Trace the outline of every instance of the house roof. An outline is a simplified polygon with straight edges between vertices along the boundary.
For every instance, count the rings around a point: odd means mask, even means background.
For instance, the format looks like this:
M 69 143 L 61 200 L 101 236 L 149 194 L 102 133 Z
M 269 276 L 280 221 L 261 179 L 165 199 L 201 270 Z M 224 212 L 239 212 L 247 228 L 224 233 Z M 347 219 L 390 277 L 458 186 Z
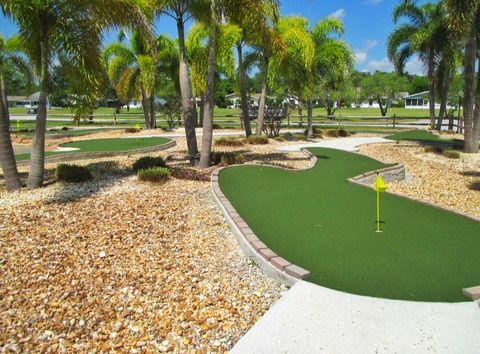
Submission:
M 423 99 L 427 97 L 429 92 L 430 91 L 426 91 L 418 93 L 403 97 L 403 99 Z
M 29 101 L 28 97 L 26 96 L 7 96 L 7 101 L 10 102 L 22 102 Z

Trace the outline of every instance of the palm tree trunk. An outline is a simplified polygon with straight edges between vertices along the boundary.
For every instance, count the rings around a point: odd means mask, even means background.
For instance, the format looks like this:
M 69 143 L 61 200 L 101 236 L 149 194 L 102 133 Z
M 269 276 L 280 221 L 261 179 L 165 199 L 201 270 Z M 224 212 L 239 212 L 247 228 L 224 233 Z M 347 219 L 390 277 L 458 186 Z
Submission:
M 182 100 L 182 106 L 184 117 L 184 124 L 188 149 L 188 153 L 191 163 L 193 163 L 198 151 L 195 129 L 196 123 L 196 114 L 193 106 L 191 94 L 189 73 L 186 61 L 185 35 L 183 18 L 177 18 L 177 26 L 179 45 L 179 80 Z
M 312 137 L 313 135 L 313 103 L 311 98 L 308 98 L 307 101 L 307 121 L 308 119 L 307 137 Z
M 474 115 L 472 125 L 472 136 L 473 152 L 475 153 L 479 152 L 480 134 L 480 63 L 479 61 L 477 72 L 477 82 L 475 100 L 475 104 Z
M 43 32 L 41 36 L 40 43 L 41 69 L 40 72 L 40 94 L 36 120 L 35 133 L 33 138 L 32 149 L 30 158 L 29 173 L 27 181 L 27 188 L 38 188 L 43 185 L 44 177 L 45 142 L 45 135 L 47 115 L 47 100 L 49 89 L 49 74 L 48 70 L 49 52 L 49 47 L 47 31 L 44 27 L 40 30 Z
M 442 85 L 440 93 L 440 98 L 441 102 L 440 103 L 440 107 L 439 116 L 437 122 L 436 129 L 440 131 L 442 128 L 443 123 L 443 119 L 445 119 L 446 115 L 447 108 L 448 94 L 450 82 L 450 68 L 447 68 L 446 63 L 443 69 L 443 75 L 441 79 Z
M 199 121 L 199 127 L 203 127 L 203 120 L 205 109 L 205 96 L 203 93 L 200 97 L 200 104 Z
M 434 129 L 435 125 L 435 75 L 433 59 L 433 53 L 430 53 L 429 57 L 428 66 L 428 72 L 427 77 L 428 75 L 429 97 L 429 109 L 430 125 L 431 129 Z
M 382 117 L 385 117 L 387 113 L 388 107 L 388 100 L 385 106 L 383 104 L 380 95 L 377 95 L 377 102 L 379 105 Z
M 148 98 L 145 90 L 143 84 L 141 86 L 142 104 L 146 129 L 149 129 L 149 124 L 150 126 L 149 119 L 149 109 Z
M 475 144 L 473 131 L 474 113 L 474 97 L 475 75 L 475 67 L 477 48 L 477 43 L 476 39 L 477 29 L 475 22 L 471 28 L 465 44 L 464 63 L 465 88 L 464 97 L 464 153 L 473 153 L 478 151 L 478 140 Z
M 153 89 L 150 97 L 149 104 L 150 102 L 150 107 L 149 111 L 150 115 L 150 129 L 155 129 L 156 127 L 156 120 L 155 101 L 155 89 Z
M 242 44 L 238 42 L 237 46 L 238 60 L 238 67 L 239 85 L 241 104 L 241 118 L 243 122 L 245 130 L 246 137 L 252 135 L 251 126 L 250 122 L 248 101 L 246 83 L 245 72 L 243 62 Z
M 0 90 L 2 91 L 0 97 L 0 163 L 6 183 L 6 187 L 8 191 L 20 190 L 21 186 L 21 183 L 16 164 L 10 133 L 10 121 L 6 91 L 4 76 L 2 71 L 0 71 Z
M 216 26 L 215 13 L 215 0 L 212 0 L 211 4 L 212 8 L 212 13 L 209 43 L 208 72 L 206 82 L 205 107 L 203 121 L 203 126 L 202 149 L 199 166 L 201 168 L 206 168 L 210 167 L 210 158 L 213 135 L 213 120 L 214 98 L 214 85 L 215 63 Z
M 268 72 L 268 68 L 269 66 L 267 61 L 264 66 L 263 74 L 262 79 L 262 88 L 261 95 L 259 103 L 258 115 L 257 118 L 256 135 L 261 135 L 263 130 L 264 121 L 265 113 L 265 106 L 266 96 L 267 86 Z

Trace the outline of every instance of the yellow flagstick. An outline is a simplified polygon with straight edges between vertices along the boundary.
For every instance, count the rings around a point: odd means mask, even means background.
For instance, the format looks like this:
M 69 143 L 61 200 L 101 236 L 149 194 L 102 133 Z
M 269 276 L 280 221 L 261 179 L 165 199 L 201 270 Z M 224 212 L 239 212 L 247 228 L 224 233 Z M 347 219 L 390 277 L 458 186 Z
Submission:
M 376 212 L 377 210 L 376 221 L 377 227 L 375 231 L 376 232 L 383 232 L 380 228 L 380 193 L 381 193 L 385 192 L 386 188 L 387 188 L 381 176 L 380 176 L 377 171 L 377 175 L 376 180 L 374 184 L 374 190 L 376 191 L 377 197 L 377 207 Z

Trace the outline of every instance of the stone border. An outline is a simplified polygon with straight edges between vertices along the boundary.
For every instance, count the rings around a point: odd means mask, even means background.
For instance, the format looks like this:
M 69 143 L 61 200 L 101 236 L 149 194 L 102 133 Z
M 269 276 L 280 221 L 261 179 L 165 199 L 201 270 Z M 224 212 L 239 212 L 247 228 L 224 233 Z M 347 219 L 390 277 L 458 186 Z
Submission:
M 70 161 L 100 158 L 122 156 L 132 154 L 141 154 L 165 150 L 177 145 L 176 144 L 176 140 L 171 141 L 161 145 L 139 149 L 125 151 L 109 152 L 98 152 L 76 153 L 64 153 L 54 156 L 45 157 L 45 163 L 48 163 L 64 161 Z M 29 160 L 24 160 L 16 163 L 20 166 L 29 164 Z
M 267 275 L 288 286 L 292 286 L 299 280 L 307 277 L 310 272 L 290 262 L 279 256 L 265 245 L 255 234 L 241 217 L 223 193 L 219 187 L 218 178 L 220 171 L 227 168 L 231 168 L 231 166 L 216 169 L 211 176 L 211 188 L 214 199 L 220 208 L 226 219 L 232 231 L 244 252 L 249 256 L 252 257 L 255 262 Z M 290 171 L 298 171 L 310 169 L 316 164 L 317 158 L 307 150 L 302 149 L 302 151 L 310 160 L 310 166 L 305 168 L 292 170 L 288 168 L 276 166 L 264 165 L 270 167 L 282 169 Z M 253 165 L 261 165 L 259 164 L 250 164 Z

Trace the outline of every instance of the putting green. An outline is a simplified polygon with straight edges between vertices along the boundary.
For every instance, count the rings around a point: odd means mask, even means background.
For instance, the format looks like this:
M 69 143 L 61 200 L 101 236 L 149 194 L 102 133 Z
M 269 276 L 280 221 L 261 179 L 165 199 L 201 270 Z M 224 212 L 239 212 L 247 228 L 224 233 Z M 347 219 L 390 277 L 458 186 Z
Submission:
M 395 299 L 452 302 L 469 301 L 462 294 L 462 288 L 480 285 L 480 222 L 390 194 L 382 194 L 381 199 L 381 216 L 383 233 L 375 233 L 375 194 L 372 190 L 350 183 L 347 178 L 369 171 L 385 167 L 381 162 L 360 155 L 332 149 L 312 148 L 311 151 L 319 158 L 316 167 L 305 171 L 292 171 L 260 166 L 240 166 L 222 170 L 219 179 L 220 187 L 236 209 L 261 240 L 280 256 L 310 271 L 309 281 L 331 288 L 356 294 Z
M 171 141 L 170 139 L 159 137 L 141 137 L 137 138 L 124 138 L 98 139 L 86 140 L 68 143 L 60 145 L 60 147 L 75 148 L 80 149 L 75 151 L 58 152 L 52 151 L 46 152 L 46 156 L 51 156 L 66 153 L 107 152 L 126 152 L 165 144 Z M 28 160 L 30 158 L 30 154 L 26 153 L 21 154 L 16 154 L 16 161 Z

